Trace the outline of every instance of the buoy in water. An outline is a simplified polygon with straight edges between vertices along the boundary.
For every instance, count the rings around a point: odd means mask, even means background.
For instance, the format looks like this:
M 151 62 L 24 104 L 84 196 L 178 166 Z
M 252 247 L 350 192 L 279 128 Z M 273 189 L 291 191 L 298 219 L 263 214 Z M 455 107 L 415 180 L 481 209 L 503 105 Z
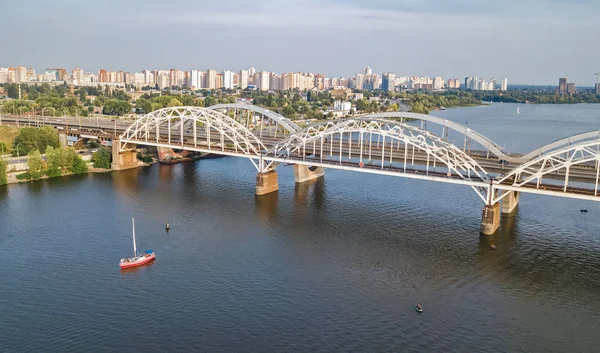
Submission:
M 170 228 L 170 226 L 167 220 L 165 227 L 166 230 L 168 231 Z

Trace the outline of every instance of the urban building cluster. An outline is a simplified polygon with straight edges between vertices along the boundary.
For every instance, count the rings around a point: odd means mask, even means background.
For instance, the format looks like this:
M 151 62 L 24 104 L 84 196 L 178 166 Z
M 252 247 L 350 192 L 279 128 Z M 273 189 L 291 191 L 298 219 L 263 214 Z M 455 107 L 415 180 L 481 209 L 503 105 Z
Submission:
M 138 89 L 145 87 L 164 89 L 170 87 L 187 87 L 195 90 L 202 89 L 221 89 L 248 88 L 266 91 L 280 91 L 294 89 L 302 91 L 311 90 L 350 89 L 395 91 L 401 89 L 441 90 L 450 89 L 493 90 L 507 90 L 507 79 L 503 78 L 498 86 L 495 79 L 488 81 L 474 77 L 466 77 L 463 88 L 459 79 L 450 79 L 446 81 L 441 77 L 399 76 L 389 72 L 381 75 L 373 72 L 370 67 L 366 67 L 353 77 L 330 78 L 320 74 L 311 73 L 291 72 L 280 74 L 264 71 L 257 71 L 253 67 L 237 72 L 226 70 L 221 72 L 213 69 L 184 71 L 176 69 L 162 70 L 144 70 L 140 72 L 111 71 L 102 69 L 97 73 L 87 72 L 80 68 L 74 68 L 70 74 L 65 68 L 48 68 L 42 73 L 36 73 L 35 69 L 21 66 L 15 68 L 0 68 L 0 83 L 51 83 L 59 84 L 66 83 L 75 86 L 103 86 L 130 87 Z
M 484 80 L 486 79 L 476 77 L 475 75 L 471 77 L 466 77 L 464 80 L 464 85 L 465 89 L 473 90 L 486 91 L 492 91 L 498 88 L 497 82 L 495 78 L 491 78 L 490 80 Z M 499 87 L 501 91 L 506 91 L 508 87 L 508 82 L 507 78 L 502 78 L 500 82 L 500 87 Z
M 576 93 L 576 88 L 575 83 L 569 83 L 567 77 L 561 77 L 563 78 L 559 78 L 559 83 L 558 87 L 557 92 L 560 95 L 571 95 Z

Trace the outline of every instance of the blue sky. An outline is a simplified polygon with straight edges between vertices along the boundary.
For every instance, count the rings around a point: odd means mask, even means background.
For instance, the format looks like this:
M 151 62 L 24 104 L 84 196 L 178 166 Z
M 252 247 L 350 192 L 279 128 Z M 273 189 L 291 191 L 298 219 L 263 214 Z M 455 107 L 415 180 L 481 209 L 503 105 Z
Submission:
M 472 75 L 487 77 L 508 77 L 510 83 L 556 84 L 558 77 L 566 74 L 579 85 L 591 85 L 595 80 L 594 73 L 600 71 L 600 1 L 596 0 L 350 0 L 174 0 L 167 1 L 95 0 L 22 0 L 3 3 L 4 23 L 3 45 L 0 51 L 0 66 L 65 67 L 69 69 L 78 66 L 88 71 L 96 71 L 101 68 L 134 71 L 160 68 L 237 70 L 251 66 L 269 71 L 304 71 L 319 72 L 329 76 L 351 76 L 368 64 L 376 72 L 392 71 L 400 75 L 439 75 L 445 78 L 461 78 Z

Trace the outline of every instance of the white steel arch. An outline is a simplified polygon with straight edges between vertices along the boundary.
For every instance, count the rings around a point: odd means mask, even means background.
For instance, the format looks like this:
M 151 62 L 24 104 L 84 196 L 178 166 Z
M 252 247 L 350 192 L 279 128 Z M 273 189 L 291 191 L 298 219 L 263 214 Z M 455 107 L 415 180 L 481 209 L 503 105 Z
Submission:
M 277 113 L 262 107 L 251 104 L 235 103 L 231 103 L 229 104 L 217 104 L 206 108 L 209 109 L 215 110 L 226 109 L 236 109 L 247 110 L 255 112 L 261 114 L 266 117 L 280 125 L 289 132 L 292 133 L 303 129 L 291 120 Z
M 363 154 L 367 155 L 367 147 L 371 151 L 372 136 L 380 135 L 383 139 L 381 151 L 381 161 L 383 169 L 385 158 L 392 158 L 394 145 L 404 144 L 404 172 L 406 172 L 409 146 L 427 154 L 427 170 L 429 170 L 429 160 L 435 165 L 436 161 L 446 166 L 450 172 L 465 180 L 487 184 L 491 180 L 484 168 L 467 154 L 452 144 L 431 133 L 406 124 L 390 120 L 366 118 L 357 118 L 325 122 L 312 125 L 292 135 L 272 148 L 266 155 L 281 158 L 288 157 L 294 153 L 306 156 L 308 152 L 316 150 L 319 143 L 321 159 L 323 155 L 325 141 L 332 146 L 334 138 L 339 137 L 340 163 L 341 161 L 342 141 L 344 137 L 359 134 L 358 141 L 352 143 L 360 144 L 359 163 L 363 161 Z M 487 198 L 487 190 L 472 186 L 485 203 Z M 368 135 L 370 143 L 365 143 L 364 139 Z M 387 138 L 389 144 L 385 145 Z
M 398 118 L 402 119 L 407 118 L 417 120 L 430 122 L 442 126 L 442 138 L 447 130 L 448 129 L 453 130 L 477 142 L 482 146 L 488 149 L 488 151 L 500 159 L 506 160 L 510 162 L 518 162 L 522 161 L 522 158 L 513 156 L 506 151 L 498 144 L 489 138 L 465 126 L 447 119 L 442 118 L 430 115 L 408 112 L 385 112 L 370 114 L 362 117 L 380 119 L 393 118 Z
M 600 130 L 594 130 L 571 136 L 560 139 L 543 146 L 528 153 L 521 157 L 524 161 L 528 161 L 534 158 L 540 157 L 543 154 L 556 149 L 564 148 L 573 144 L 577 142 L 588 140 L 600 140 Z
M 570 167 L 574 165 L 586 165 L 592 170 L 596 171 L 594 192 L 594 196 L 598 196 L 598 185 L 600 173 L 600 140 L 584 142 L 561 149 L 541 156 L 519 166 L 494 182 L 497 184 L 501 184 L 521 187 L 534 182 L 539 190 L 543 176 L 553 173 L 564 172 L 564 182 L 563 191 L 566 192 L 568 187 L 570 174 Z
M 171 107 L 154 111 L 138 119 L 126 129 L 124 133 L 119 136 L 122 143 L 121 150 L 125 150 L 126 143 L 145 144 L 174 148 L 191 149 L 204 149 L 208 151 L 219 150 L 224 151 L 229 150 L 238 154 L 253 156 L 259 156 L 266 148 L 262 141 L 250 131 L 232 118 L 214 110 L 198 107 Z M 261 170 L 255 163 L 257 169 Z

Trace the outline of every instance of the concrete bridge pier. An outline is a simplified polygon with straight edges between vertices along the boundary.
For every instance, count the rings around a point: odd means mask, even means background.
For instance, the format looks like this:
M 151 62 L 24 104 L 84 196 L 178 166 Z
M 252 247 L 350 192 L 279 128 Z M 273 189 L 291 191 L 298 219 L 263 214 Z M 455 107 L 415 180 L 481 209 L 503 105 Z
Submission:
M 277 172 L 273 170 L 274 171 L 258 172 L 256 179 L 256 190 L 255 194 L 258 196 L 265 195 L 274 192 L 278 191 L 278 176 Z
M 499 227 L 500 223 L 501 209 L 500 204 L 498 202 L 492 205 L 487 205 L 483 207 L 482 213 L 482 217 L 480 229 L 480 233 L 483 235 L 492 235 L 496 232 Z
M 111 170 L 121 170 L 128 169 L 137 168 L 138 166 L 137 154 L 135 149 L 131 150 L 124 151 L 120 151 L 120 140 L 115 138 L 112 142 L 112 159 Z
M 296 183 L 302 183 L 316 179 L 324 176 L 324 168 L 320 167 L 310 167 L 303 165 L 294 165 L 294 174 Z
M 501 201 L 502 205 L 501 210 L 501 212 L 505 214 L 509 214 L 513 213 L 516 209 L 518 205 L 520 197 L 520 192 L 516 191 L 504 191 L 509 194 L 505 196 L 504 196 Z
M 67 148 L 68 146 L 67 134 L 63 132 L 59 132 L 58 136 L 59 138 L 59 144 L 61 148 Z

